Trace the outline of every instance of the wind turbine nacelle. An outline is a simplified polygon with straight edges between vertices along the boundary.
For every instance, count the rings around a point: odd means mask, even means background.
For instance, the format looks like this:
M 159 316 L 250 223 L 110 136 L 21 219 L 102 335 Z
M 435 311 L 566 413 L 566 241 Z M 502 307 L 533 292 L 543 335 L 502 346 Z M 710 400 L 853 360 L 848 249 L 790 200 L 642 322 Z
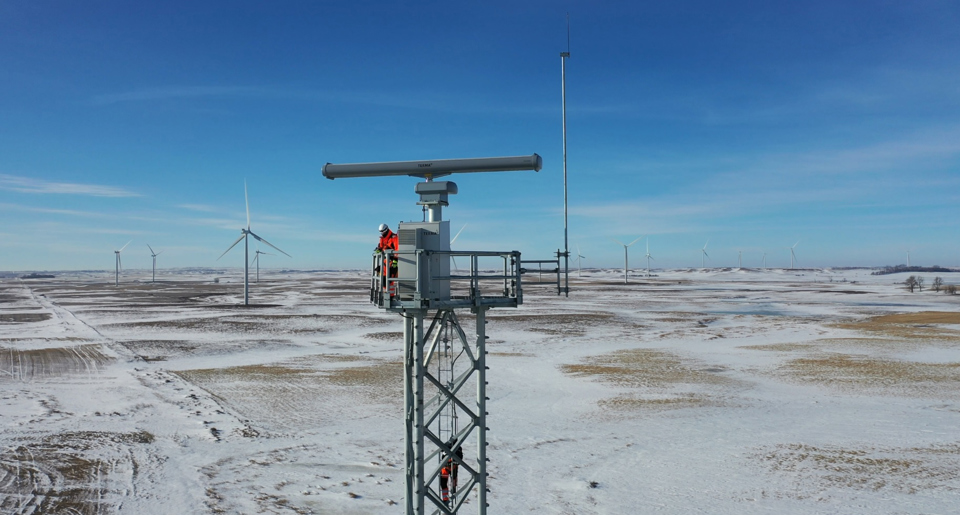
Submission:
M 431 160 L 343 164 L 326 163 L 322 169 L 323 176 L 329 179 L 363 177 L 406 176 L 425 178 L 439 177 L 459 173 L 518 171 L 530 170 L 539 171 L 542 167 L 542 158 L 535 153 L 529 156 Z

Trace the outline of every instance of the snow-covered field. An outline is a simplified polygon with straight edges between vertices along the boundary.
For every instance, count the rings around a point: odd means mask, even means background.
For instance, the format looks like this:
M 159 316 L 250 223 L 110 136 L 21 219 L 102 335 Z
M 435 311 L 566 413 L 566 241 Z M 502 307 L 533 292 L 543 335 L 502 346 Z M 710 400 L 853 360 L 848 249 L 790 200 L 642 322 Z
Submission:
M 868 270 L 726 270 L 659 271 L 651 278 L 633 277 L 627 286 L 617 271 L 573 273 L 569 299 L 528 281 L 522 308 L 489 312 L 490 513 L 926 514 L 957 513 L 960 505 L 960 296 L 904 290 L 900 275 L 871 276 Z M 365 272 L 264 273 L 251 287 L 253 307 L 243 309 L 240 274 L 165 272 L 155 285 L 126 278 L 118 289 L 108 274 L 62 274 L 53 279 L 0 281 L 0 513 L 302 513 L 397 514 L 403 507 L 402 326 L 399 317 L 369 306 Z M 942 274 L 946 284 L 960 284 L 960 273 Z

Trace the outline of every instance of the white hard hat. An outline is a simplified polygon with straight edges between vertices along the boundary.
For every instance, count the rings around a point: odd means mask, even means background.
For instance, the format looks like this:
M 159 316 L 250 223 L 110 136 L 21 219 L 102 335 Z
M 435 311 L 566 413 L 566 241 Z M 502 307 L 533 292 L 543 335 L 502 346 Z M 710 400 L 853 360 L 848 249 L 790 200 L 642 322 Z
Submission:
M 381 232 L 381 233 L 389 229 L 388 225 L 383 223 L 379 225 L 379 232 Z

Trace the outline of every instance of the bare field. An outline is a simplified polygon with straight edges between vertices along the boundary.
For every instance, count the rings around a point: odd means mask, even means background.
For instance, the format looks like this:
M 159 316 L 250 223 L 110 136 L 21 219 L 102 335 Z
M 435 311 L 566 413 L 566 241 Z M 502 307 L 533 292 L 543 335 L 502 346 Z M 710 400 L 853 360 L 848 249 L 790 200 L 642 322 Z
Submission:
M 491 510 L 507 513 L 631 513 L 800 514 L 845 512 L 857 515 L 950 513 L 955 509 L 960 461 L 960 297 L 908 292 L 868 270 L 671 270 L 623 285 L 618 271 L 592 271 L 574 283 L 570 298 L 559 297 L 545 285 L 525 285 L 525 304 L 517 310 L 495 309 L 488 313 L 487 410 Z M 0 513 L 188 513 L 344 513 L 394 515 L 403 504 L 403 338 L 401 317 L 368 306 L 364 273 L 271 272 L 251 288 L 252 307 L 243 307 L 239 272 L 219 269 L 114 287 L 105 274 L 81 273 L 33 283 L 0 279 L 0 497 Z M 465 310 L 457 315 L 471 340 L 476 318 Z M 475 384 L 462 388 L 466 406 L 474 406 Z M 475 441 L 465 443 L 466 460 L 476 463 Z

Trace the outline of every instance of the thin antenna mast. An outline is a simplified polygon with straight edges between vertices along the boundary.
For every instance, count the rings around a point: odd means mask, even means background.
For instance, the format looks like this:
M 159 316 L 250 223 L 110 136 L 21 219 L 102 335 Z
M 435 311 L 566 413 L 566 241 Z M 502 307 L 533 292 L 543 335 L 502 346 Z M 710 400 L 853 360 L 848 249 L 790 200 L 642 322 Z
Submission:
M 565 282 L 564 287 L 565 296 L 569 298 L 569 262 L 568 233 L 568 198 L 567 175 L 567 146 L 566 123 L 566 99 L 565 76 L 565 60 L 570 57 L 570 32 L 569 13 L 567 13 L 567 39 L 568 47 L 566 52 L 561 52 L 562 76 L 562 126 L 563 148 L 563 168 L 564 190 L 564 279 Z

